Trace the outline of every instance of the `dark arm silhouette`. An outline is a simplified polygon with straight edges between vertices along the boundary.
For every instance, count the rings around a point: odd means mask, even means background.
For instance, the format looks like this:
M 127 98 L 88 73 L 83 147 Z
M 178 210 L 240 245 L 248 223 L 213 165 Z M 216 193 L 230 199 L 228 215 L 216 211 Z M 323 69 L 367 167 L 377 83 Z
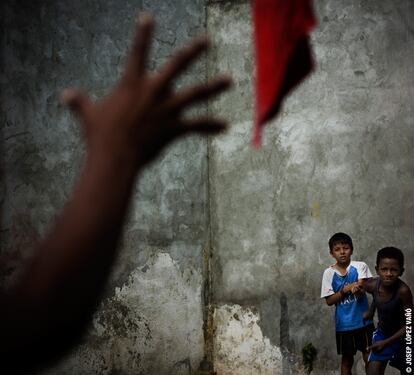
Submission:
M 34 367 L 58 357 L 78 339 L 95 309 L 112 264 L 117 253 L 116 249 L 131 196 L 133 184 L 142 169 L 161 152 L 164 147 L 175 139 L 191 133 L 213 134 L 226 130 L 226 122 L 209 117 L 184 118 L 182 114 L 185 109 L 197 102 L 201 102 L 225 90 L 231 84 L 228 77 L 219 77 L 208 83 L 202 83 L 176 91 L 172 87 L 172 81 L 190 65 L 209 44 L 205 37 L 198 38 L 179 51 L 156 73 L 147 72 L 146 66 L 154 22 L 150 15 L 144 13 L 139 19 L 136 36 L 129 55 L 125 72 L 108 97 L 94 103 L 86 94 L 74 89 L 66 90 L 62 95 L 62 100 L 77 116 L 82 124 L 86 146 L 86 154 L 81 173 L 72 195 L 49 233 L 36 247 L 33 257 L 24 270 L 22 276 L 14 287 L 0 295 L 0 369 L 12 366 L 14 374 L 26 367 Z

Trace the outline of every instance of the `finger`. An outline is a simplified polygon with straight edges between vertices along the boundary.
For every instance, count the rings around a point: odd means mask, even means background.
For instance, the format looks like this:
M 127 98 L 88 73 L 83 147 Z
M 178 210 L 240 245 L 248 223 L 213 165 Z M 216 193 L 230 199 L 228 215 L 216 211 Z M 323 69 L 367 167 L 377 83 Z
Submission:
M 180 124 L 177 127 L 177 135 L 182 135 L 191 133 L 206 134 L 215 134 L 220 133 L 228 129 L 228 123 L 223 120 L 206 117 L 204 118 L 190 119 L 186 120 L 182 120 Z
M 161 70 L 158 75 L 158 85 L 161 92 L 165 87 L 169 86 L 171 82 L 176 76 L 187 68 L 196 58 L 203 51 L 208 48 L 209 42 L 206 36 L 195 38 L 188 46 L 187 46 L 178 51 Z
M 232 83 L 231 78 L 227 76 L 223 76 L 215 79 L 207 84 L 202 84 L 193 86 L 182 91 L 178 93 L 174 97 L 172 106 L 178 109 L 182 109 L 182 108 L 195 103 L 205 100 L 218 94 L 224 91 L 230 87 Z
M 61 103 L 69 107 L 71 111 L 75 113 L 81 120 L 85 120 L 88 111 L 92 104 L 92 103 L 89 97 L 86 93 L 79 90 L 73 89 L 66 89 L 61 93 L 60 98 Z
M 125 78 L 128 80 L 133 80 L 140 76 L 145 71 L 150 47 L 152 34 L 155 23 L 151 14 L 147 12 L 144 12 L 139 15 L 137 25 L 136 32 L 129 56 L 125 73 Z

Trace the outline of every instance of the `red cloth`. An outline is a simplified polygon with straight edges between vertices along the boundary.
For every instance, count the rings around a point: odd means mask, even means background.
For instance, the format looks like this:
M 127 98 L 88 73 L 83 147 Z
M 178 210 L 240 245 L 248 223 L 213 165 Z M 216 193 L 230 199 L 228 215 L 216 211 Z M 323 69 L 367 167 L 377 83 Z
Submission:
M 309 44 L 308 35 L 316 23 L 313 13 L 311 0 L 252 0 L 253 14 L 256 68 L 255 89 L 255 115 L 253 141 L 254 146 L 258 147 L 261 143 L 261 133 L 263 124 L 278 114 L 283 98 L 314 68 Z

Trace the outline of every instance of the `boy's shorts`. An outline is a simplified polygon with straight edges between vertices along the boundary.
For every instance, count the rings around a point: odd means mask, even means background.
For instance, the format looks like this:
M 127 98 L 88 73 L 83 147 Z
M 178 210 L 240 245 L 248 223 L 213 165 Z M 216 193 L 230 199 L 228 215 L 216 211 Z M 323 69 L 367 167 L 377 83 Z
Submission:
M 337 353 L 340 355 L 344 355 L 348 356 L 351 355 L 355 355 L 358 350 L 362 352 L 366 352 L 366 348 L 371 345 L 372 340 L 372 336 L 375 329 L 373 323 L 364 327 L 358 329 L 347 331 L 336 332 L 336 337 Z
M 368 359 L 369 362 L 373 361 L 388 362 L 390 359 L 393 363 L 398 361 L 397 356 L 401 345 L 401 341 L 397 341 L 392 344 L 386 347 L 380 352 L 376 353 L 370 352 Z M 388 336 L 378 329 L 373 333 L 373 340 L 372 338 L 373 343 L 384 340 L 388 338 Z

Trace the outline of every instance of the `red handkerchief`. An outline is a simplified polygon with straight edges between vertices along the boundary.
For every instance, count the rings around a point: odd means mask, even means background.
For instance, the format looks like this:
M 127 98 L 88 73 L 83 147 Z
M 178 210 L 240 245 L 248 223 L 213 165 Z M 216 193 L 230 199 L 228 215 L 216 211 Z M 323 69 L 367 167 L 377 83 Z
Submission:
M 308 74 L 312 71 L 313 63 L 308 37 L 309 33 L 316 23 L 313 13 L 311 0 L 252 0 L 256 67 L 255 84 L 255 112 L 253 142 L 254 146 L 259 147 L 261 143 L 261 133 L 263 124 L 278 114 L 284 97 Z

